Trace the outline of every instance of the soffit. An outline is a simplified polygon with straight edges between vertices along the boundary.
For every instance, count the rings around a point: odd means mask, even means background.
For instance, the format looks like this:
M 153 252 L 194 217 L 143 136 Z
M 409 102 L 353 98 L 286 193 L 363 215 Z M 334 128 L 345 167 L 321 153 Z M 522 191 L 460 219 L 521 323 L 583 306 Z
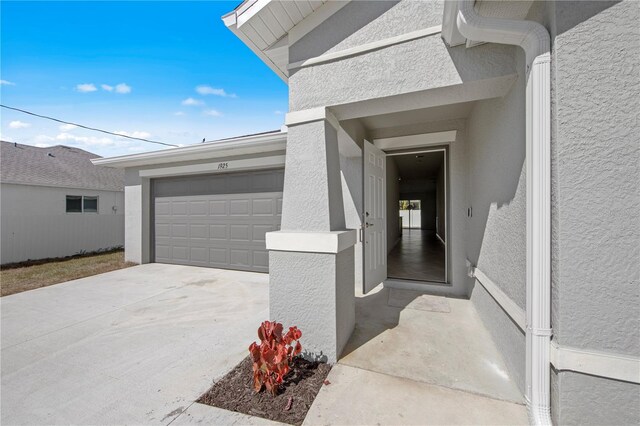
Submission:
M 223 17 L 224 24 L 262 59 L 272 70 L 286 82 L 288 77 L 288 47 L 349 2 L 345 1 L 311 0 L 249 0 L 244 2 L 233 11 Z

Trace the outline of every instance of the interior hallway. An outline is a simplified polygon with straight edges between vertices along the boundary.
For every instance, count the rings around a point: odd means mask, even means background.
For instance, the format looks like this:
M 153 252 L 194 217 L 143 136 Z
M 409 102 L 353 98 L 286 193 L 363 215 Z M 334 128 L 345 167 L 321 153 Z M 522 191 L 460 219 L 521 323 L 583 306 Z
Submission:
M 439 282 L 445 282 L 445 245 L 436 237 L 435 232 L 426 230 L 405 228 L 399 243 L 391 251 L 388 256 L 388 277 L 392 278 Z

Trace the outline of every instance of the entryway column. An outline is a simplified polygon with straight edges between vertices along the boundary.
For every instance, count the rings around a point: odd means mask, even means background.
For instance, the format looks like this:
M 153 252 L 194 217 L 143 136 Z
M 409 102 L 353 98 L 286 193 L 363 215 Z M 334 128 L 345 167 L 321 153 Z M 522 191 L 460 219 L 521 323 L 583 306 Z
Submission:
M 270 319 L 283 323 L 285 327 L 296 326 L 302 330 L 303 353 L 306 357 L 319 359 L 332 363 L 336 362 L 354 327 L 355 322 L 354 267 L 354 248 L 357 232 L 345 229 L 344 209 L 342 195 L 337 133 L 340 124 L 325 107 L 311 110 L 288 113 L 286 122 L 288 130 L 281 231 L 268 233 L 266 239 L 269 252 L 270 296 Z

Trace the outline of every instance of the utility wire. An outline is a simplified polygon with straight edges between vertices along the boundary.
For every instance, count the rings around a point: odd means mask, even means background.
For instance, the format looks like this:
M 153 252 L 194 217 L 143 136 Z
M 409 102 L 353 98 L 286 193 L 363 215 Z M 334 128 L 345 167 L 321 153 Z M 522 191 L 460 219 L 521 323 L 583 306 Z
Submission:
M 95 131 L 119 137 L 151 143 L 156 144 L 173 147 L 178 147 L 178 145 L 172 144 L 141 138 L 120 134 L 104 130 L 83 125 L 79 124 L 58 119 L 51 117 L 38 114 L 28 111 L 6 105 L 0 104 L 0 107 L 16 111 L 33 116 L 65 124 L 73 125 L 85 129 Z

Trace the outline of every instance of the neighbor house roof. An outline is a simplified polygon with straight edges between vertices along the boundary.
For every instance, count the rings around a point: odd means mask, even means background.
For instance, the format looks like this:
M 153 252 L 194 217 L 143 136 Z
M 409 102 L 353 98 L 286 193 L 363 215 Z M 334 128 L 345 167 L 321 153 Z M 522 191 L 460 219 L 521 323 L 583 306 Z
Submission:
M 5 183 L 61 187 L 116 191 L 123 191 L 124 185 L 124 171 L 112 168 L 94 165 L 90 159 L 102 158 L 95 154 L 76 148 L 60 145 L 43 148 L 0 141 L 0 182 Z

